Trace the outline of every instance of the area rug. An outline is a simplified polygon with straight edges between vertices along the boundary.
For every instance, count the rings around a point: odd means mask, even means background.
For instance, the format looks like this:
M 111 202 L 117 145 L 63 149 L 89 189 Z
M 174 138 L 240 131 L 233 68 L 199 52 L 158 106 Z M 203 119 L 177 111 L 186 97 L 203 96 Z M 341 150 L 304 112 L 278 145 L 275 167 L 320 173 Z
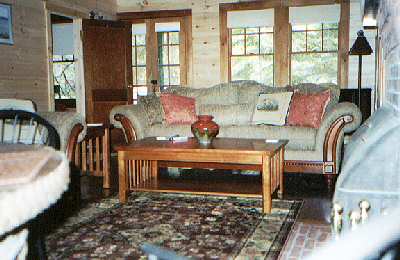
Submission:
M 180 255 L 196 259 L 276 259 L 294 222 L 302 203 L 302 201 L 273 200 L 272 214 L 266 215 L 261 214 L 261 199 L 213 196 L 142 192 L 129 195 L 127 204 L 120 204 L 117 198 L 104 199 L 99 203 L 90 204 L 55 231 L 46 237 L 46 243 L 49 259 L 147 259 L 139 246 L 146 242 L 172 251 Z

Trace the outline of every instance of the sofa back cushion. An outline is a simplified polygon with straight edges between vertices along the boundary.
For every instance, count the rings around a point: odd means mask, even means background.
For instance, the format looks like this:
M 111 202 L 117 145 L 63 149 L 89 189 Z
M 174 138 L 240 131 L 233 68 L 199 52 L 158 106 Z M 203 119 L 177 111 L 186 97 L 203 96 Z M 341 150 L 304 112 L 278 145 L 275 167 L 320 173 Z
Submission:
M 287 114 L 293 92 L 281 92 L 283 93 L 261 94 L 259 95 L 257 103 L 254 110 L 252 122 L 255 124 L 259 124 L 278 125 L 282 126 L 285 125 L 286 121 Z
M 195 99 L 187 97 L 166 93 L 160 95 L 161 102 L 165 115 L 165 120 L 167 124 L 190 124 L 196 121 L 197 117 L 195 107 Z
M 157 124 L 158 123 L 162 123 L 164 119 L 164 114 L 163 107 L 160 100 L 160 97 L 153 93 L 146 96 L 139 96 L 138 103 L 142 105 L 146 114 L 147 120 L 148 118 L 149 125 Z
M 207 88 L 200 88 L 178 87 L 173 87 L 169 88 L 164 92 L 171 93 L 187 97 L 195 98 L 196 102 L 196 105 L 202 105 L 211 104 L 213 105 L 218 104 L 227 105 L 236 104 L 238 100 L 237 92 L 236 89 L 228 87 L 229 83 L 223 83 Z
M 290 107 L 288 118 L 288 125 L 293 126 L 299 126 L 306 127 L 319 128 L 327 105 L 330 99 L 330 90 L 326 90 L 326 91 L 318 93 L 314 93 L 306 94 L 298 92 L 294 93 Z
M 236 125 L 249 124 L 251 121 L 251 119 L 254 108 L 253 104 L 234 104 L 232 105 L 202 105 L 198 106 L 198 114 L 210 115 L 214 116 L 214 120 L 217 124 L 222 125 Z

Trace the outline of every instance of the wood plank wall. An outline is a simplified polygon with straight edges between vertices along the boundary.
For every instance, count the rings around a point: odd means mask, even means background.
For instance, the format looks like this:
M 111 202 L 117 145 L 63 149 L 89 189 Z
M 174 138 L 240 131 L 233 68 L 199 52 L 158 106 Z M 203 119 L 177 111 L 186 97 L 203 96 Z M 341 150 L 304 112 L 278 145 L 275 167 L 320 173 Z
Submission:
M 192 9 L 192 48 L 193 54 L 192 74 L 188 76 L 193 83 L 191 85 L 198 88 L 205 87 L 227 81 L 227 74 L 223 71 L 228 69 L 222 60 L 226 60 L 227 53 L 221 50 L 220 41 L 228 36 L 222 32 L 220 35 L 220 26 L 222 21 L 219 16 L 220 4 L 225 4 L 230 3 L 232 6 L 239 2 L 251 9 L 252 6 L 257 5 L 261 2 L 267 6 L 275 5 L 276 6 L 283 5 L 299 6 L 309 4 L 316 4 L 337 3 L 341 0 L 287 0 L 283 1 L 279 0 L 259 1 L 227 0 L 155 0 L 148 1 L 144 5 L 142 1 L 122 0 L 117 0 L 118 8 L 118 13 L 163 10 Z M 348 79 L 342 78 L 343 88 L 349 87 L 354 88 L 358 87 L 352 83 L 357 82 L 357 70 L 352 68 L 352 58 L 348 59 L 344 49 L 341 54 L 341 58 L 344 65 L 340 69 L 346 69 L 350 60 L 350 68 L 347 75 Z M 350 15 L 350 36 L 348 39 L 348 46 L 352 46 L 354 39 L 352 36 L 356 30 L 362 29 L 360 16 L 354 15 Z M 282 65 L 282 72 L 276 78 L 282 86 L 287 82 L 288 66 L 284 70 Z M 360 7 L 359 0 L 351 1 L 351 14 L 359 13 Z M 363 63 L 364 67 L 374 67 L 374 59 L 372 55 L 368 61 Z M 369 86 L 375 81 L 371 76 L 370 69 L 369 73 L 368 82 L 364 83 Z M 346 77 L 346 72 L 342 71 L 340 77 Z M 343 42 L 341 46 L 347 46 Z M 286 30 L 286 28 L 281 28 L 281 30 Z M 280 37 L 284 37 L 281 33 Z M 286 49 L 286 46 L 281 47 Z
M 12 4 L 14 45 L 0 45 L 0 98 L 26 98 L 31 99 L 37 103 L 39 110 L 49 110 L 49 104 L 48 74 L 46 38 L 47 33 L 46 24 L 46 14 L 45 5 L 61 13 L 78 17 L 86 16 L 90 10 L 97 7 L 105 17 L 114 17 L 116 10 L 116 4 L 115 0 L 107 0 L 101 1 L 87 0 L 49 0 L 45 1 L 33 0 L 1 0 L 2 3 Z

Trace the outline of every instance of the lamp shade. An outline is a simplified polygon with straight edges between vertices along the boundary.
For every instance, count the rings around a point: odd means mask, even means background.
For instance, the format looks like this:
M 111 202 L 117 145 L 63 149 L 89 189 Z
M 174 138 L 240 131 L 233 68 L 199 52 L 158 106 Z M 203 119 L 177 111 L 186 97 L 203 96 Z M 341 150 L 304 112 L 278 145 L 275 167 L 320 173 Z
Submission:
M 361 30 L 357 32 L 357 36 L 356 40 L 350 50 L 349 54 L 352 55 L 369 55 L 373 53 L 373 51 L 365 36 L 364 37 L 364 32 Z

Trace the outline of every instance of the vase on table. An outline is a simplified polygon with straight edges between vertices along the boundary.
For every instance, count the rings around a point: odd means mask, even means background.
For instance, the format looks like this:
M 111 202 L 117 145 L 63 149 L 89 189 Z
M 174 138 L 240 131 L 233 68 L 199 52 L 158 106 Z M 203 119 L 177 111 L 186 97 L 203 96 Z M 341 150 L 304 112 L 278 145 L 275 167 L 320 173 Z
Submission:
M 218 135 L 219 131 L 219 125 L 213 121 L 214 116 L 208 115 L 198 115 L 198 120 L 191 125 L 191 130 L 195 138 L 198 140 L 199 144 L 203 145 L 207 145 L 211 144 L 212 140 Z

